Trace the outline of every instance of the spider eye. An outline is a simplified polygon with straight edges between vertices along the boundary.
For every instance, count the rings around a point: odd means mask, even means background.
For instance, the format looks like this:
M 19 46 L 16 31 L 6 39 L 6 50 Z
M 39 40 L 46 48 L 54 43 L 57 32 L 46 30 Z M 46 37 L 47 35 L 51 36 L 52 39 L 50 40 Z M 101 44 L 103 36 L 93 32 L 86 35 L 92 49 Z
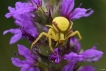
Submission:
M 63 32 L 67 30 L 69 26 L 69 21 L 64 17 L 57 17 L 53 19 L 52 23 L 58 30 Z

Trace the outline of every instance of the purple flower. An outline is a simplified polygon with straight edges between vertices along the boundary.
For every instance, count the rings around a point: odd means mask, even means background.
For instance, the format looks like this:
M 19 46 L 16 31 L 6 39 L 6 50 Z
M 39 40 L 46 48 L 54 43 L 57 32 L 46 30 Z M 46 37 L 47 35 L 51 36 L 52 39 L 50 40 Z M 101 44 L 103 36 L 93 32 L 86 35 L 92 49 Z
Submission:
M 75 63 L 77 62 L 72 61 L 71 60 L 68 64 L 63 67 L 62 71 L 73 71 L 74 69 Z
M 71 60 L 68 64 L 63 67 L 62 71 L 74 71 L 74 68 L 76 64 L 76 62 L 72 61 Z M 79 69 L 78 71 L 96 71 L 96 69 L 89 65 L 87 66 L 85 66 Z
M 82 17 L 86 17 L 90 16 L 93 12 L 93 10 L 82 8 L 77 7 L 79 8 L 74 8 L 76 9 L 72 12 L 74 5 L 74 0 L 63 0 L 62 3 L 62 7 L 61 12 L 62 16 L 66 17 L 67 18 L 70 20 L 78 19 Z M 88 10 L 89 10 L 91 11 L 87 13 Z
M 14 35 L 10 41 L 10 44 L 12 44 L 16 42 L 22 38 L 23 37 L 25 37 L 31 41 L 33 41 L 38 35 L 38 33 L 36 27 L 34 26 L 32 18 L 31 19 L 32 14 L 28 13 L 24 13 L 24 14 L 14 16 L 15 22 L 17 26 L 18 26 L 20 27 L 16 29 L 12 29 L 4 31 L 4 35 L 5 34 L 8 32 L 15 34 Z
M 90 49 L 88 49 L 81 53 L 79 54 L 82 55 L 83 55 L 84 59 L 83 61 L 92 62 L 93 61 L 97 61 L 102 57 L 103 53 L 102 51 L 96 50 L 96 46 L 94 46 Z
M 70 37 L 70 43 L 69 41 L 71 48 L 73 45 L 74 49 L 74 52 L 77 52 L 75 53 L 79 52 L 79 51 L 81 47 L 79 42 L 77 38 L 72 37 L 71 39 Z
M 68 64 L 64 66 L 65 67 L 61 70 L 66 71 L 73 71 L 74 69 L 75 64 L 78 60 L 78 63 L 80 61 L 84 61 L 88 62 L 97 61 L 102 57 L 103 52 L 95 49 L 97 47 L 95 46 L 94 46 L 90 49 L 86 50 L 83 52 L 79 54 L 73 53 L 75 52 L 71 52 L 68 54 L 64 55 L 64 57 L 62 57 L 66 60 L 69 60 Z M 90 71 L 95 71 L 95 68 L 94 68 L 90 66 L 86 66 L 77 71 L 87 71 L 85 70 Z
M 64 55 L 64 57 L 62 57 L 66 60 L 73 61 L 79 61 L 83 60 L 83 55 L 79 55 L 73 52 L 69 52 L 71 53 Z
M 24 14 L 13 17 L 15 18 L 15 23 L 19 26 L 26 32 L 32 36 L 35 37 L 39 36 L 38 35 L 37 29 L 35 27 L 33 23 L 34 23 L 32 18 L 30 17 L 33 16 L 29 13 L 24 13 Z
M 85 51 L 79 54 L 73 53 L 75 52 L 71 52 L 68 54 L 64 55 L 64 59 L 66 60 L 73 61 L 71 60 L 78 61 L 84 61 L 88 62 L 97 61 L 102 57 L 103 53 L 103 52 L 95 49 L 96 46 L 93 47 L 93 48 L 85 50 Z
M 12 40 L 10 40 L 10 44 L 12 44 L 16 42 L 22 38 L 22 37 L 26 37 L 29 41 L 33 42 L 34 40 L 38 35 L 37 29 L 35 27 L 33 23 L 34 23 L 32 17 L 35 17 L 35 15 L 30 12 L 34 11 L 36 9 L 32 4 L 25 2 L 24 3 L 20 2 L 16 2 L 15 6 L 17 7 L 13 8 L 9 6 L 8 8 L 10 12 L 11 13 L 7 13 L 5 16 L 8 18 L 12 16 L 13 16 L 13 17 L 15 20 L 16 25 L 20 28 L 17 28 L 19 32 L 18 33 L 17 35 L 17 31 L 17 30 L 14 29 L 10 30 L 12 29 L 8 30 L 7 30 L 3 32 L 8 32 L 12 33 L 13 31 L 16 32 L 16 33 L 13 33 L 14 35 L 12 38 Z M 17 38 L 17 39 L 14 38 L 18 37 Z
M 75 49 L 72 51 L 75 51 L 70 53 L 63 56 L 61 54 L 62 51 L 58 48 L 54 49 L 54 50 L 56 54 L 52 53 L 50 56 L 50 60 L 51 60 L 56 63 L 58 63 L 62 60 L 61 59 L 69 60 L 70 59 L 70 60 L 74 59 L 72 60 L 78 59 L 76 60 L 80 59 L 81 60 L 82 59 L 82 55 L 77 55 L 77 54 L 73 52 L 77 52 L 80 50 L 80 44 L 78 40 L 76 38 L 72 37 L 69 41 L 69 45 L 71 46 L 67 46 L 67 48 L 68 50 L 65 51 L 67 52 L 69 50 L 69 47 L 73 47 Z M 68 58 L 68 57 L 69 57 L 69 58 Z
M 31 53 L 29 49 L 22 45 L 18 45 L 18 49 L 19 55 L 23 56 L 25 59 L 26 60 L 21 60 L 18 58 L 16 58 L 12 57 L 11 59 L 13 64 L 18 67 L 21 67 L 21 70 L 19 71 L 40 71 L 36 66 L 35 68 L 36 62 L 36 57 L 34 56 L 35 55 Z
M 14 17 L 14 16 L 26 13 L 36 10 L 36 9 L 32 4 L 25 2 L 24 3 L 20 2 L 16 2 L 15 6 L 17 7 L 13 8 L 9 6 L 8 8 L 10 12 L 5 15 L 6 18 L 8 18 L 12 16 Z
M 10 44 L 12 44 L 16 42 L 22 38 L 22 33 L 20 29 L 12 29 L 8 30 L 5 30 L 3 33 L 3 35 L 7 34 L 9 32 L 13 34 L 15 35 L 11 37 L 13 38 L 10 39 Z
M 51 58 L 49 59 L 56 63 L 58 63 L 62 60 L 61 59 L 59 48 L 55 48 L 57 49 L 54 49 L 55 54 L 53 53 L 51 54 L 49 58 Z
M 51 60 L 56 63 L 58 63 L 62 60 L 60 59 L 71 60 L 76 60 L 74 59 L 78 60 L 82 60 L 82 55 L 79 55 L 73 52 L 70 53 L 63 56 L 61 54 L 61 50 L 58 48 L 54 49 L 54 50 L 56 54 L 52 53 L 50 56 L 50 60 Z M 80 44 L 76 38 L 71 38 L 69 43 L 71 47 L 74 46 L 75 50 L 73 51 L 78 52 L 80 49 Z
M 32 4 L 34 4 L 38 7 L 42 6 L 42 0 L 30 0 Z
M 96 71 L 96 69 L 89 65 L 87 66 L 85 66 L 78 70 L 79 71 Z

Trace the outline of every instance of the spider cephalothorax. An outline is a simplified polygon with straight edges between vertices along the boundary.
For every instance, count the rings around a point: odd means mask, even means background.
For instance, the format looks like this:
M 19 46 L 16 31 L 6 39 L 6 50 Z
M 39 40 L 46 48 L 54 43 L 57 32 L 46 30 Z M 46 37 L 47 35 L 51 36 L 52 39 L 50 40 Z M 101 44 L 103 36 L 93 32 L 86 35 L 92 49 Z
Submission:
M 65 40 L 66 40 L 71 37 L 75 35 L 76 34 L 78 34 L 80 40 L 82 38 L 79 32 L 80 31 L 75 30 L 77 31 L 72 31 L 72 27 L 73 23 L 68 21 L 69 20 L 64 17 L 57 17 L 53 19 L 52 24 L 53 25 L 47 25 L 45 26 L 50 27 L 47 33 L 46 32 L 42 32 L 34 42 L 32 43 L 31 48 L 32 50 L 33 45 L 36 44 L 36 43 L 43 35 L 47 37 L 49 42 L 49 46 L 51 51 L 54 52 L 52 46 L 51 47 L 52 44 L 52 40 L 51 42 L 52 39 L 57 42 L 56 45 L 59 43 L 60 43 L 64 44 Z

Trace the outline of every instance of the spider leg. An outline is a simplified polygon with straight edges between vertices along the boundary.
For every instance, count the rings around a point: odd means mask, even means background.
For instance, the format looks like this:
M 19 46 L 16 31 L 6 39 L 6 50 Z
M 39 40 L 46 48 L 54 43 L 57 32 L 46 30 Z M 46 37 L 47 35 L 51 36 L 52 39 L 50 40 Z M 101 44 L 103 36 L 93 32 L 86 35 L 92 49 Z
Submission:
M 50 29 L 48 33 L 51 37 L 53 39 L 56 41 L 58 41 L 59 37 L 56 35 L 52 29 Z
M 79 30 L 78 32 L 77 30 L 73 32 L 67 36 L 66 37 L 65 39 L 69 39 L 68 38 L 75 35 L 76 34 L 78 34 L 79 40 L 83 39 L 82 38 L 82 37 L 79 32 Z
M 51 51 L 55 54 L 55 53 L 51 45 L 52 45 L 51 39 L 55 39 L 53 40 L 58 41 L 58 38 L 52 29 L 49 29 L 48 33 L 49 35 L 48 40 L 49 38 L 49 46 Z M 57 43 L 58 43 L 58 42 L 57 41 Z
M 54 53 L 55 55 L 55 53 L 51 45 L 52 45 L 51 38 L 49 37 L 48 36 L 49 42 L 50 51 Z
M 58 44 L 58 41 L 55 46 L 55 48 Z
M 51 28 L 53 26 L 49 25 L 44 25 Z
M 49 31 L 50 32 L 48 32 L 52 39 L 53 39 L 57 42 L 55 46 L 55 48 L 58 44 L 58 40 L 59 40 L 58 34 L 57 36 L 51 28 Z
M 36 44 L 39 39 L 44 35 L 47 37 L 49 37 L 48 33 L 42 32 L 38 37 L 31 45 L 31 51 L 34 44 Z
M 66 31 L 68 32 L 72 29 L 73 23 L 72 21 L 71 24 L 68 30 Z
M 73 32 L 71 29 L 70 31 L 69 31 L 64 35 L 67 36 Z
M 47 27 L 51 28 L 53 26 L 49 25 L 44 25 Z M 44 40 L 47 40 L 47 36 L 46 39 Z
M 71 24 L 69 28 L 66 33 L 66 37 L 67 36 L 74 31 L 72 31 L 73 22 L 71 22 Z

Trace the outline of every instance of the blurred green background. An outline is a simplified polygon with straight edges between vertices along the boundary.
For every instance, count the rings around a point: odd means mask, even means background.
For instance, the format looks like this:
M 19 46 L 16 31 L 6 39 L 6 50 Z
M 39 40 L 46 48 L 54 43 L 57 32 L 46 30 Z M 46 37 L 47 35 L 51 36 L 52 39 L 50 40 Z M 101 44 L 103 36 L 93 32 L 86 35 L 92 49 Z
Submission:
M 98 43 L 99 45 L 98 44 L 98 49 L 104 52 L 104 53 L 103 57 L 99 61 L 94 64 L 97 68 L 97 71 L 102 71 L 100 70 L 105 69 L 106 71 L 106 53 L 105 55 L 106 49 L 106 0 L 75 0 L 75 7 L 78 7 L 81 2 L 82 4 L 81 8 L 82 7 L 95 9 L 94 10 L 95 12 L 90 16 L 86 18 L 82 18 L 78 20 L 75 20 L 74 23 L 74 28 L 78 29 L 80 32 L 83 38 L 81 41 L 81 44 L 83 49 L 87 49 L 91 47 L 95 44 Z M 9 45 L 9 41 L 11 36 L 13 35 L 11 34 L 10 33 L 4 36 L 2 35 L 4 34 L 2 34 L 4 30 L 12 28 L 14 28 L 17 26 L 14 23 L 14 22 L 12 18 L 10 19 L 6 19 L 4 16 L 8 11 L 7 7 L 10 6 L 14 7 L 15 2 L 20 0 L 4 0 L 0 1 L 0 71 L 19 71 L 19 68 L 16 67 L 12 65 L 11 60 L 10 58 L 14 56 L 13 51 L 17 51 L 17 44 Z M 22 44 L 29 47 L 28 42 L 29 41 L 24 40 L 22 40 L 18 42 L 18 44 Z

